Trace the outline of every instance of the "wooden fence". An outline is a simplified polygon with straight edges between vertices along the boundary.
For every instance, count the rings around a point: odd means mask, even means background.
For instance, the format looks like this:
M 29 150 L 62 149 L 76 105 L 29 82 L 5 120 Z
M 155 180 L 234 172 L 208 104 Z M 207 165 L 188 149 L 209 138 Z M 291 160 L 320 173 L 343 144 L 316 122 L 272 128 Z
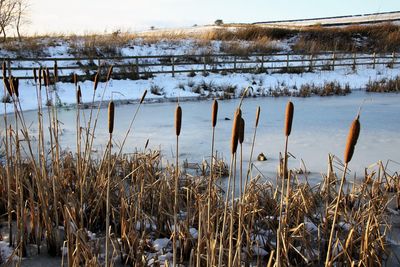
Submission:
M 277 53 L 273 54 L 254 54 L 244 55 L 222 54 L 187 55 L 164 55 L 88 58 L 2 58 L 6 62 L 10 73 L 15 77 L 22 79 L 33 79 L 33 67 L 52 68 L 57 62 L 59 79 L 66 81 L 71 80 L 73 72 L 77 74 L 81 80 L 91 79 L 97 71 L 106 72 L 109 65 L 114 65 L 114 78 L 129 79 L 149 78 L 157 74 L 169 74 L 173 76 L 179 73 L 189 73 L 193 76 L 197 73 L 247 72 L 262 73 L 271 73 L 275 72 L 286 73 L 298 73 L 319 70 L 333 70 L 338 67 L 348 67 L 354 70 L 361 66 L 367 66 L 374 68 L 379 65 L 385 65 L 392 68 L 400 63 L 396 53 L 386 54 L 376 54 L 322 53 L 310 54 Z

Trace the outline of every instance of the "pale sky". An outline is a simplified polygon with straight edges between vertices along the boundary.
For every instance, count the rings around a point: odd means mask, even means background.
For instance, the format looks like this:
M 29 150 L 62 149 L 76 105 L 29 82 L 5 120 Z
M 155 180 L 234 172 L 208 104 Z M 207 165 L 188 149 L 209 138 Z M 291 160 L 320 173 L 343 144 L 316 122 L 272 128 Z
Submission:
M 222 19 L 225 23 L 232 22 L 250 22 L 289 19 L 295 19 L 347 15 L 352 15 L 390 11 L 400 11 L 400 0 L 394 0 L 256 0 L 148 0 L 144 1 L 130 0 L 30 0 L 30 25 L 25 26 L 25 33 L 68 33 L 111 32 L 118 29 L 125 30 L 145 30 L 153 26 L 157 28 L 172 27 L 184 27 L 196 25 L 212 24 L 216 19 Z

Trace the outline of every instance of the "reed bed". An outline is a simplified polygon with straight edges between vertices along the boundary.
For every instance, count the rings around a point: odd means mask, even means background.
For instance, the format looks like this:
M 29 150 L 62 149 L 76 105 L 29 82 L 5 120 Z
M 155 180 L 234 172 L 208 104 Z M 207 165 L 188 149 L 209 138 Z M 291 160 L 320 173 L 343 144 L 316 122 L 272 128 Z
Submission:
M 285 151 L 276 182 L 264 181 L 252 171 L 252 158 L 247 169 L 243 168 L 242 150 L 245 145 L 245 122 L 241 115 L 241 103 L 236 109 L 232 128 L 231 157 L 228 176 L 218 170 L 219 162 L 214 150 L 214 135 L 218 133 L 218 102 L 214 101 L 211 110 L 212 147 L 209 171 L 194 174 L 180 169 L 179 152 L 179 136 L 185 133 L 181 105 L 177 106 L 175 116 L 175 132 L 177 143 L 175 165 L 162 166 L 162 152 L 149 149 L 128 154 L 123 152 L 124 145 L 146 93 L 138 104 L 122 145 L 118 147 L 113 146 L 114 117 L 117 111 L 112 101 L 109 106 L 109 144 L 101 157 L 91 153 L 100 106 L 91 105 L 89 121 L 81 120 L 79 82 L 75 83 L 77 90 L 77 151 L 62 151 L 60 145 L 61 134 L 56 105 L 43 108 L 42 95 L 49 101 L 54 101 L 51 79 L 56 78 L 57 67 L 53 70 L 34 70 L 38 99 L 38 121 L 39 129 L 37 147 L 33 147 L 32 138 L 19 105 L 17 83 L 10 79 L 4 79 L 5 91 L 13 98 L 15 123 L 10 124 L 4 115 L 5 128 L 1 137 L 6 157 L 0 164 L 0 211 L 9 231 L 8 239 L 16 257 L 4 258 L 0 256 L 0 264 L 20 264 L 22 257 L 45 253 L 62 258 L 63 266 L 112 266 L 119 263 L 135 266 L 172 266 L 303 266 L 383 266 L 389 255 L 387 238 L 391 224 L 390 218 L 400 207 L 400 173 L 391 171 L 380 162 L 374 168 L 366 170 L 363 178 L 346 181 L 350 161 L 360 132 L 358 115 L 351 129 L 343 163 L 330 154 L 327 162 L 328 170 L 319 184 L 313 185 L 290 169 L 287 163 L 287 148 L 294 118 L 294 104 L 288 103 L 283 137 L 286 141 Z M 254 148 L 257 128 L 263 121 L 258 107 L 251 150 Z M 49 116 L 50 128 L 43 129 L 43 116 Z M 99 89 L 98 76 L 94 81 L 93 95 Z M 223 189 L 218 182 L 228 178 L 228 187 Z M 110 68 L 106 80 L 112 79 L 112 68 Z M 336 174 L 333 170 L 338 166 L 344 169 Z M 235 195 L 236 186 L 240 186 L 240 195 Z M 46 141 L 44 135 L 48 129 L 50 135 Z M 108 84 L 103 87 L 103 97 Z

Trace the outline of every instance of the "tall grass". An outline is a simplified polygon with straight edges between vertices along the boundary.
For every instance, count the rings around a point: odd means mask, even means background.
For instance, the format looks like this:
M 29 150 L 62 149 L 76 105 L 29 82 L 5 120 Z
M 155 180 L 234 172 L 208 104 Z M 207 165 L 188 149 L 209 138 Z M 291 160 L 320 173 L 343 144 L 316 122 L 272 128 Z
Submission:
M 53 101 L 54 73 L 43 69 L 34 71 L 38 106 L 38 136 L 33 135 L 27 125 L 16 94 L 18 86 L 12 79 L 13 89 L 9 78 L 4 79 L 4 92 L 12 97 L 14 114 L 6 114 L 3 141 L 7 158 L 0 163 L 0 206 L 8 216 L 7 223 L 10 230 L 10 244 L 19 258 L 33 255 L 31 248 L 34 244 L 40 254 L 45 246 L 51 255 L 60 255 L 63 247 L 66 251 L 65 262 L 70 266 L 85 266 L 114 265 L 118 262 L 134 266 L 160 265 L 172 261 L 174 265 L 201 266 L 240 266 L 244 265 L 273 266 L 341 265 L 346 266 L 356 263 L 361 266 L 383 265 L 387 250 L 386 235 L 389 228 L 387 220 L 388 205 L 392 205 L 392 197 L 399 196 L 399 175 L 380 163 L 379 171 L 367 169 L 362 180 L 358 180 L 343 191 L 347 166 L 355 152 L 360 127 L 358 116 L 350 131 L 344 157 L 344 172 L 338 187 L 334 171 L 335 157 L 329 157 L 327 174 L 320 185 L 312 186 L 306 181 L 300 183 L 300 177 L 287 165 L 288 139 L 293 129 L 294 105 L 288 102 L 284 128 L 285 144 L 284 159 L 280 168 L 280 183 L 260 182 L 261 177 L 253 172 L 252 151 L 247 170 L 243 170 L 243 151 L 246 147 L 243 97 L 235 111 L 232 127 L 229 177 L 221 177 L 216 167 L 215 138 L 218 114 L 218 102 L 213 102 L 211 120 L 212 138 L 210 172 L 198 175 L 179 170 L 179 138 L 182 134 L 182 107 L 178 105 L 175 112 L 176 165 L 163 164 L 160 151 L 147 150 L 128 154 L 123 153 L 125 141 L 131 131 L 137 114 L 146 95 L 145 91 L 133 115 L 120 146 L 112 149 L 116 107 L 110 102 L 109 107 L 108 132 L 109 136 L 107 147 L 102 156 L 95 156 L 92 151 L 98 115 L 100 107 L 92 103 L 88 121 L 79 119 L 85 115 L 80 111 L 79 82 L 76 80 L 77 96 L 77 138 L 81 148 L 76 151 L 63 151 L 60 144 L 62 136 L 55 105 L 43 106 L 42 99 Z M 164 251 L 157 251 L 153 241 L 158 238 L 172 239 Z M 255 147 L 256 129 L 263 122 L 257 107 L 251 150 Z M 102 88 L 108 85 L 93 81 L 93 93 Z M 222 188 L 216 181 L 224 178 L 228 180 L 226 188 Z M 91 239 L 92 233 L 96 233 L 106 239 Z M 45 115 L 49 119 L 49 130 L 44 125 Z M 106 80 L 112 79 L 112 68 Z M 239 144 L 240 156 L 236 158 Z M 238 185 L 240 194 L 236 195 Z

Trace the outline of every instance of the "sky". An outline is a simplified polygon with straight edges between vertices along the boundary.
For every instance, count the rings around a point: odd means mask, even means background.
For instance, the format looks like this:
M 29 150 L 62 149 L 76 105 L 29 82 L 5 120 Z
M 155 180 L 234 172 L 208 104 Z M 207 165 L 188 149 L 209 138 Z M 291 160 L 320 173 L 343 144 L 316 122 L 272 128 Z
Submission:
M 117 30 L 128 31 L 146 30 L 153 26 L 157 28 L 184 27 L 189 27 L 195 24 L 200 25 L 211 24 L 217 19 L 222 19 L 225 23 L 232 22 L 240 23 L 276 20 L 311 18 L 346 15 L 354 15 L 379 12 L 394 11 L 400 11 L 400 0 L 266 0 L 147 0 L 143 1 L 129 0 L 28 0 L 30 7 L 28 12 L 30 23 L 24 27 L 26 34 L 61 33 L 74 33 L 78 34 L 112 32 Z

